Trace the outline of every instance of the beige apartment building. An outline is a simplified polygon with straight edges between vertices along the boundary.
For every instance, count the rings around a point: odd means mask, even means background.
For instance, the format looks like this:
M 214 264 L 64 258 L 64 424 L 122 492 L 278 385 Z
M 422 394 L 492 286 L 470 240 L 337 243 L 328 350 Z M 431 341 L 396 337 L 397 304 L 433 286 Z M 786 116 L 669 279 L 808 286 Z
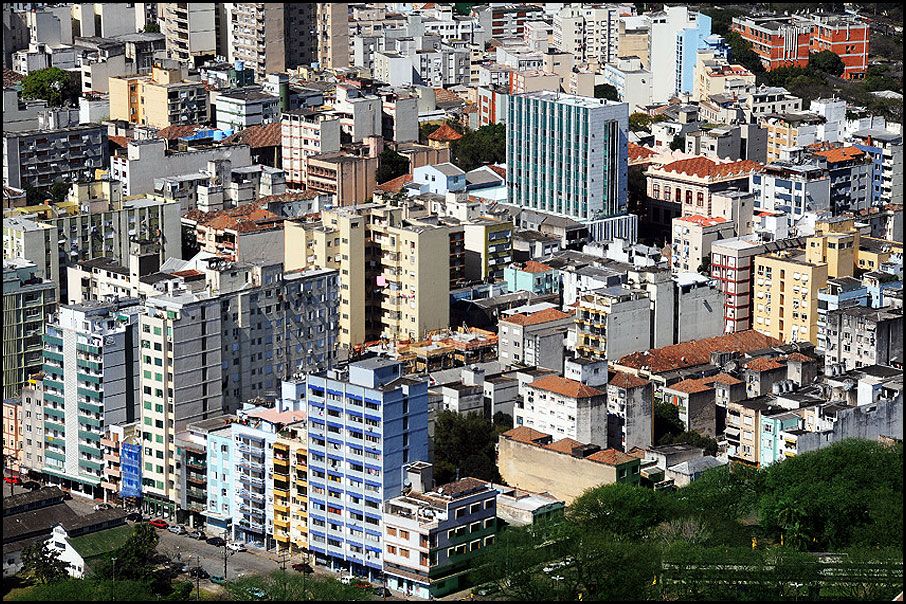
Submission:
M 307 158 L 306 184 L 308 189 L 334 195 L 334 206 L 347 206 L 369 201 L 377 185 L 376 176 L 379 161 L 377 157 L 360 156 L 342 152 L 334 152 L 312 155 Z
M 115 120 L 122 120 L 132 123 L 162 128 L 177 124 L 203 124 L 209 121 L 209 108 L 207 91 L 202 83 L 185 79 L 186 74 L 183 68 L 166 69 L 155 65 L 150 76 L 135 76 L 111 77 L 109 81 L 110 119 Z
M 402 208 L 371 204 L 335 208 L 322 212 L 319 222 L 286 221 L 285 226 L 285 269 L 290 270 L 305 268 L 332 268 L 340 271 L 339 342 L 346 348 L 383 338 L 394 340 L 420 340 L 430 331 L 447 327 L 449 322 L 450 226 L 402 219 Z
M 809 262 L 805 253 L 798 250 L 786 250 L 755 257 L 755 279 L 753 313 L 753 328 L 760 333 L 788 342 L 810 342 L 816 345 L 818 334 L 818 291 L 826 286 L 828 275 L 828 264 L 824 262 L 818 263 Z
M 317 3 L 316 30 L 318 49 L 318 60 L 321 68 L 336 69 L 348 67 L 350 63 L 349 12 L 348 3 Z
M 185 63 L 201 64 L 207 58 L 213 59 L 217 53 L 217 35 L 218 5 L 214 3 L 158 3 L 158 14 L 161 33 L 165 36 L 167 53 L 172 58 Z

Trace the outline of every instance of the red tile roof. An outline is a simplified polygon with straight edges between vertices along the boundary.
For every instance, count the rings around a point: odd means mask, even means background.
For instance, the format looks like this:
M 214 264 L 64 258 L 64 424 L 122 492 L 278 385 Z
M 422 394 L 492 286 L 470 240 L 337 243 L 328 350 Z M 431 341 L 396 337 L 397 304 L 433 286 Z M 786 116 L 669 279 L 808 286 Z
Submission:
M 238 143 L 247 144 L 253 149 L 281 146 L 282 142 L 281 123 L 275 123 L 252 126 L 234 134 L 228 137 L 224 140 L 224 144 Z
M 632 389 L 646 386 L 650 383 L 649 381 L 627 372 L 616 372 L 614 376 L 609 380 L 608 384 L 623 389 Z
M 565 313 L 554 308 L 549 308 L 529 314 L 520 313 L 508 316 L 500 319 L 500 322 L 505 322 L 525 326 L 535 325 L 548 322 L 556 321 L 570 317 L 574 313 Z
M 696 157 L 672 162 L 663 166 L 662 170 L 669 172 L 683 173 L 704 178 L 722 178 L 736 175 L 740 177 L 762 169 L 762 165 L 750 160 L 746 160 L 724 163 L 719 163 L 705 157 Z
M 721 383 L 727 385 L 737 385 L 743 383 L 741 380 L 731 375 L 724 373 L 719 373 L 719 374 L 705 378 L 713 383 Z
M 530 387 L 543 390 L 571 398 L 586 398 L 605 395 L 604 391 L 586 385 L 574 380 L 554 375 L 548 375 L 536 379 L 529 384 Z
M 258 203 L 248 203 L 226 210 L 211 212 L 205 212 L 195 209 L 186 213 L 184 218 L 195 222 L 200 226 L 204 226 L 217 230 L 232 230 L 243 233 L 269 229 L 277 227 L 282 228 L 283 219 L 268 210 L 259 207 Z
M 760 358 L 753 359 L 744 364 L 746 369 L 759 372 L 779 369 L 785 367 L 785 364 L 777 360 L 765 357 L 758 357 Z
M 781 341 L 753 330 L 748 330 L 704 339 L 687 342 L 630 354 L 619 359 L 618 365 L 635 369 L 646 367 L 653 374 L 709 363 L 711 352 L 730 352 L 745 353 L 757 350 L 782 345 Z
M 23 80 L 25 76 L 11 69 L 3 68 L 3 88 L 10 88 L 14 87 Z
M 501 166 L 493 165 L 489 165 L 488 167 L 494 172 L 500 176 L 505 179 L 506 177 L 506 168 L 505 168 Z
M 549 435 L 525 426 L 520 426 L 507 431 L 501 435 L 509 439 L 528 444 L 535 444 L 535 441 L 542 440 L 549 437 Z
M 553 270 L 550 266 L 539 262 L 530 260 L 526 262 L 521 270 L 527 273 L 542 273 L 547 272 Z
M 446 122 L 428 136 L 428 140 L 439 142 L 449 142 L 461 139 L 463 135 L 457 132 L 448 124 Z
M 665 388 L 668 390 L 675 391 L 689 394 L 693 394 L 713 390 L 713 382 L 709 382 L 704 378 L 699 379 L 691 378 L 673 384 Z
M 718 224 L 727 223 L 728 219 L 721 217 L 711 217 L 699 215 L 692 215 L 690 216 L 680 217 L 679 220 L 696 224 L 704 227 L 713 226 Z
M 166 140 L 175 140 L 183 137 L 192 135 L 199 130 L 205 127 L 201 125 L 188 125 L 176 124 L 162 128 L 158 132 L 158 138 Z
M 864 151 L 854 146 L 847 147 L 842 147 L 818 151 L 813 154 L 824 157 L 828 163 L 839 163 L 861 158 L 866 155 Z
M 639 163 L 656 155 L 655 151 L 649 148 L 630 142 L 628 145 L 628 158 L 630 163 Z
M 408 173 L 379 184 L 375 188 L 376 190 L 391 193 L 399 193 L 405 185 L 413 180 L 413 175 Z
M 798 352 L 793 352 L 785 358 L 789 361 L 798 362 L 815 362 L 816 359 L 805 354 Z
M 588 456 L 586 459 L 599 463 L 612 466 L 620 465 L 637 460 L 639 458 L 633 455 L 629 455 L 615 449 L 605 449 Z
M 571 455 L 576 448 L 584 446 L 584 443 L 570 438 L 565 438 L 542 446 L 546 449 Z

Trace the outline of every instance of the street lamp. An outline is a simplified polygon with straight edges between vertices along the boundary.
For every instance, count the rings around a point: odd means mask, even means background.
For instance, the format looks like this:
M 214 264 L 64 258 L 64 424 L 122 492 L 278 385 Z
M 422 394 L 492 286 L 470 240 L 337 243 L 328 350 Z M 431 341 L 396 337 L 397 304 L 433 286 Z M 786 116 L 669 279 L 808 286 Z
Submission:
M 111 598 L 114 602 L 116 599 L 116 564 L 117 560 L 116 556 L 111 558 L 112 568 L 112 576 L 114 584 L 113 589 L 111 594 Z

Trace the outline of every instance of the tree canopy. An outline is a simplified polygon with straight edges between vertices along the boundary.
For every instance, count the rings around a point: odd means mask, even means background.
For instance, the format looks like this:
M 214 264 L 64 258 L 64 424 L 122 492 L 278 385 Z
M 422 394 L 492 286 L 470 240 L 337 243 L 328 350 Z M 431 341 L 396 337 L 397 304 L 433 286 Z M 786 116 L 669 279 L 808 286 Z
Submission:
M 495 164 L 504 162 L 506 158 L 506 129 L 504 124 L 491 124 L 480 127 L 476 130 L 468 130 L 464 133 L 462 138 L 452 143 L 451 148 L 452 162 L 464 171 L 470 171 L 487 163 Z
M 46 100 L 50 106 L 57 107 L 62 106 L 65 102 L 77 103 L 81 90 L 68 72 L 58 68 L 53 67 L 30 72 L 21 82 L 21 97 L 26 100 L 41 99 Z
M 839 76 L 843 74 L 845 70 L 845 65 L 841 58 L 835 53 L 829 50 L 825 50 L 820 52 L 810 54 L 808 64 L 811 69 L 819 71 L 835 76 Z
M 41 584 L 53 583 L 68 577 L 68 564 L 60 559 L 60 554 L 56 549 L 52 549 L 42 541 L 37 541 L 23 550 L 23 565 L 25 573 L 29 575 Z
M 376 179 L 378 183 L 383 183 L 403 175 L 409 171 L 409 160 L 392 149 L 386 148 L 379 155 L 379 166 L 376 175 Z
M 437 484 L 443 484 L 460 478 L 471 477 L 492 481 L 500 480 L 496 465 L 496 453 L 495 448 L 498 437 L 494 424 L 486 420 L 482 415 L 475 413 L 462 414 L 451 411 L 440 411 L 435 421 L 433 444 L 434 479 Z
M 593 94 L 595 98 L 601 98 L 614 101 L 620 101 L 617 89 L 613 86 L 607 83 L 603 83 L 594 86 Z

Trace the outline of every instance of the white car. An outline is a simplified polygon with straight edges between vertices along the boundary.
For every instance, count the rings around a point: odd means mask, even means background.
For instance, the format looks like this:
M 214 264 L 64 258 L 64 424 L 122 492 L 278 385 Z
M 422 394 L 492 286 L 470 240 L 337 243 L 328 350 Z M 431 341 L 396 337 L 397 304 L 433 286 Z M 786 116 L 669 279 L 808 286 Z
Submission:
M 227 543 L 227 548 L 232 551 L 237 552 L 243 552 L 248 551 L 244 543 L 235 542 Z
M 187 530 L 185 526 L 181 525 L 170 526 L 167 530 L 173 534 L 182 535 L 187 534 Z
M 113 506 L 107 503 L 99 503 L 94 506 L 94 511 L 99 511 L 104 510 L 113 509 Z
M 567 561 L 557 561 L 547 565 L 543 568 L 543 572 L 547 573 L 551 573 L 567 565 Z
M 350 574 L 351 575 L 346 575 L 340 578 L 340 582 L 346 585 L 348 585 L 352 583 L 356 578 L 355 576 Z

